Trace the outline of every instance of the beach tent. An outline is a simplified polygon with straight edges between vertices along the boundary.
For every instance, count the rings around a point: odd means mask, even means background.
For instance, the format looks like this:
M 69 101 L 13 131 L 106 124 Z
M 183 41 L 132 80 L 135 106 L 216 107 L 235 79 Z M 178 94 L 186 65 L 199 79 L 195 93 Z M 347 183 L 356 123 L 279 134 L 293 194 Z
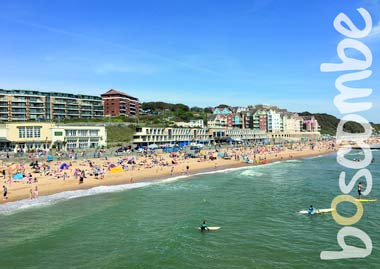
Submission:
M 62 163 L 60 166 L 60 170 L 67 169 L 69 168 L 69 165 L 65 163 Z
M 17 173 L 13 175 L 12 178 L 14 180 L 22 180 L 24 178 L 22 173 Z
M 158 147 L 158 145 L 156 144 L 152 144 L 147 147 L 150 149 L 157 149 Z
M 110 172 L 113 173 L 118 173 L 123 172 L 123 168 L 120 166 L 116 167 L 114 167 L 110 168 Z
M 47 158 L 47 160 L 48 162 L 53 161 L 53 156 L 52 155 L 48 155 Z

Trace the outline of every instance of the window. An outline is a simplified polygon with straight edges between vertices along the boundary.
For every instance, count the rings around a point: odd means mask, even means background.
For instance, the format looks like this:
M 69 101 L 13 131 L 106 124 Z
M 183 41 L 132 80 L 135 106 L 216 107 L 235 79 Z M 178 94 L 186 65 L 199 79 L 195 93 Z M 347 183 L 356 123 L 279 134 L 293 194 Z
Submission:
M 34 127 L 34 137 L 36 138 L 40 138 L 41 136 L 41 127 Z
M 67 146 L 66 144 L 67 149 L 72 149 L 77 148 L 77 141 L 75 140 L 68 139 L 67 142 Z
M 88 148 L 88 140 L 81 140 L 83 139 L 79 140 L 79 148 L 81 149 Z
M 26 137 L 29 138 L 33 138 L 33 127 L 26 127 Z
M 87 130 L 78 130 L 77 132 L 78 136 L 83 136 L 81 137 L 87 136 Z
M 25 127 L 19 127 L 19 138 L 25 138 Z
M 54 136 L 63 136 L 63 132 L 57 132 L 59 131 L 55 132 L 54 131 Z
M 66 136 L 76 136 L 76 130 L 66 130 Z

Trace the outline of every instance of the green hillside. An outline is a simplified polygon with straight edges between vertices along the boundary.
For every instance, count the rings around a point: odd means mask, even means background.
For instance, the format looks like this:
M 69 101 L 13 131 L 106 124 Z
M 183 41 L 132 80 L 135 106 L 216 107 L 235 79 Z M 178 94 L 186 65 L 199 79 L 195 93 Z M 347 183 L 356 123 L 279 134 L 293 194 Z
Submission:
M 324 113 L 318 113 L 312 114 L 308 112 L 303 112 L 301 113 L 297 113 L 301 116 L 309 116 L 314 115 L 321 127 L 321 132 L 322 134 L 326 134 L 335 135 L 336 133 L 337 127 L 340 121 L 341 120 L 332 115 Z M 345 132 L 356 133 L 363 132 L 364 130 L 361 125 L 355 122 L 347 122 L 344 127 Z M 380 124 L 374 124 L 372 123 L 373 128 L 375 128 L 378 132 L 380 129 Z

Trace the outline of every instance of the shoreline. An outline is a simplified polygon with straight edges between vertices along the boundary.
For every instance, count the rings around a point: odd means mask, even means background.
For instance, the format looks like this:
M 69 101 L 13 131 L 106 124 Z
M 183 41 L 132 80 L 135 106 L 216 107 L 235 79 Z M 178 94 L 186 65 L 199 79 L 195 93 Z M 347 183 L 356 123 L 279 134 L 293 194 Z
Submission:
M 11 199 L 0 201 L 0 207 L 6 207 L 10 206 L 16 202 L 29 202 L 32 204 L 38 203 L 39 200 L 45 199 L 49 196 L 62 194 L 63 195 L 67 192 L 79 190 L 86 191 L 90 191 L 96 187 L 125 186 L 126 190 L 128 185 L 139 183 L 146 184 L 158 183 L 166 180 L 175 179 L 179 177 L 190 177 L 211 172 L 221 172 L 230 169 L 234 169 L 254 167 L 277 162 L 284 162 L 290 160 L 295 160 L 318 156 L 324 156 L 336 152 L 335 150 L 327 149 L 316 150 L 284 151 L 266 159 L 268 163 L 262 164 L 248 163 L 237 160 L 230 160 L 218 159 L 214 161 L 207 161 L 203 163 L 197 163 L 195 158 L 186 160 L 177 166 L 178 170 L 171 175 L 170 170 L 171 166 L 163 168 L 152 168 L 142 171 L 130 171 L 119 173 L 101 180 L 95 179 L 86 179 L 84 184 L 78 184 L 76 180 L 70 179 L 64 181 L 53 179 L 55 180 L 47 179 L 47 183 L 41 185 L 46 187 L 41 192 L 39 198 L 31 199 L 28 191 L 29 187 L 33 187 L 35 185 L 28 185 L 21 183 L 11 183 L 19 187 L 15 192 L 10 191 Z M 192 168 L 186 174 L 185 167 L 191 165 Z M 60 200 L 66 199 L 63 197 Z M 183 169 L 181 171 L 181 165 Z

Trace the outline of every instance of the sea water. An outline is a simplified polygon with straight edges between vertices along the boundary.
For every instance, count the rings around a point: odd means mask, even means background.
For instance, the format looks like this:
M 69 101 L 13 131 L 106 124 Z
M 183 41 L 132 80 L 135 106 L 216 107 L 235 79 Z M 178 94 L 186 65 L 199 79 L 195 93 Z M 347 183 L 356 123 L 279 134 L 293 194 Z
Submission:
M 335 236 L 341 227 L 332 219 L 331 214 L 310 216 L 298 214 L 297 211 L 307 209 L 311 204 L 316 208 L 329 208 L 333 198 L 341 193 L 338 184 L 339 174 L 343 168 L 336 163 L 335 154 L 292 161 L 278 162 L 273 164 L 177 178 L 156 183 L 140 183 L 128 185 L 100 187 L 54 195 L 38 199 L 31 204 L 28 200 L 0 205 L 0 268 L 236 268 L 378 268 L 380 237 L 380 209 L 378 203 L 364 203 L 364 216 L 355 226 L 366 232 L 373 239 L 373 253 L 365 259 L 323 261 L 318 257 L 323 250 L 340 250 Z M 369 198 L 379 198 L 380 154 L 374 150 L 375 161 L 369 168 L 373 175 L 374 185 Z M 220 231 L 200 233 L 197 228 L 205 218 L 210 226 L 221 226 Z M 343 204 L 340 208 L 342 214 L 349 216 L 355 214 L 355 206 Z M 362 247 L 362 242 L 348 237 L 347 243 Z M 362 158 L 359 151 L 349 158 Z M 349 180 L 354 172 L 347 170 Z M 351 193 L 356 196 L 355 190 Z

